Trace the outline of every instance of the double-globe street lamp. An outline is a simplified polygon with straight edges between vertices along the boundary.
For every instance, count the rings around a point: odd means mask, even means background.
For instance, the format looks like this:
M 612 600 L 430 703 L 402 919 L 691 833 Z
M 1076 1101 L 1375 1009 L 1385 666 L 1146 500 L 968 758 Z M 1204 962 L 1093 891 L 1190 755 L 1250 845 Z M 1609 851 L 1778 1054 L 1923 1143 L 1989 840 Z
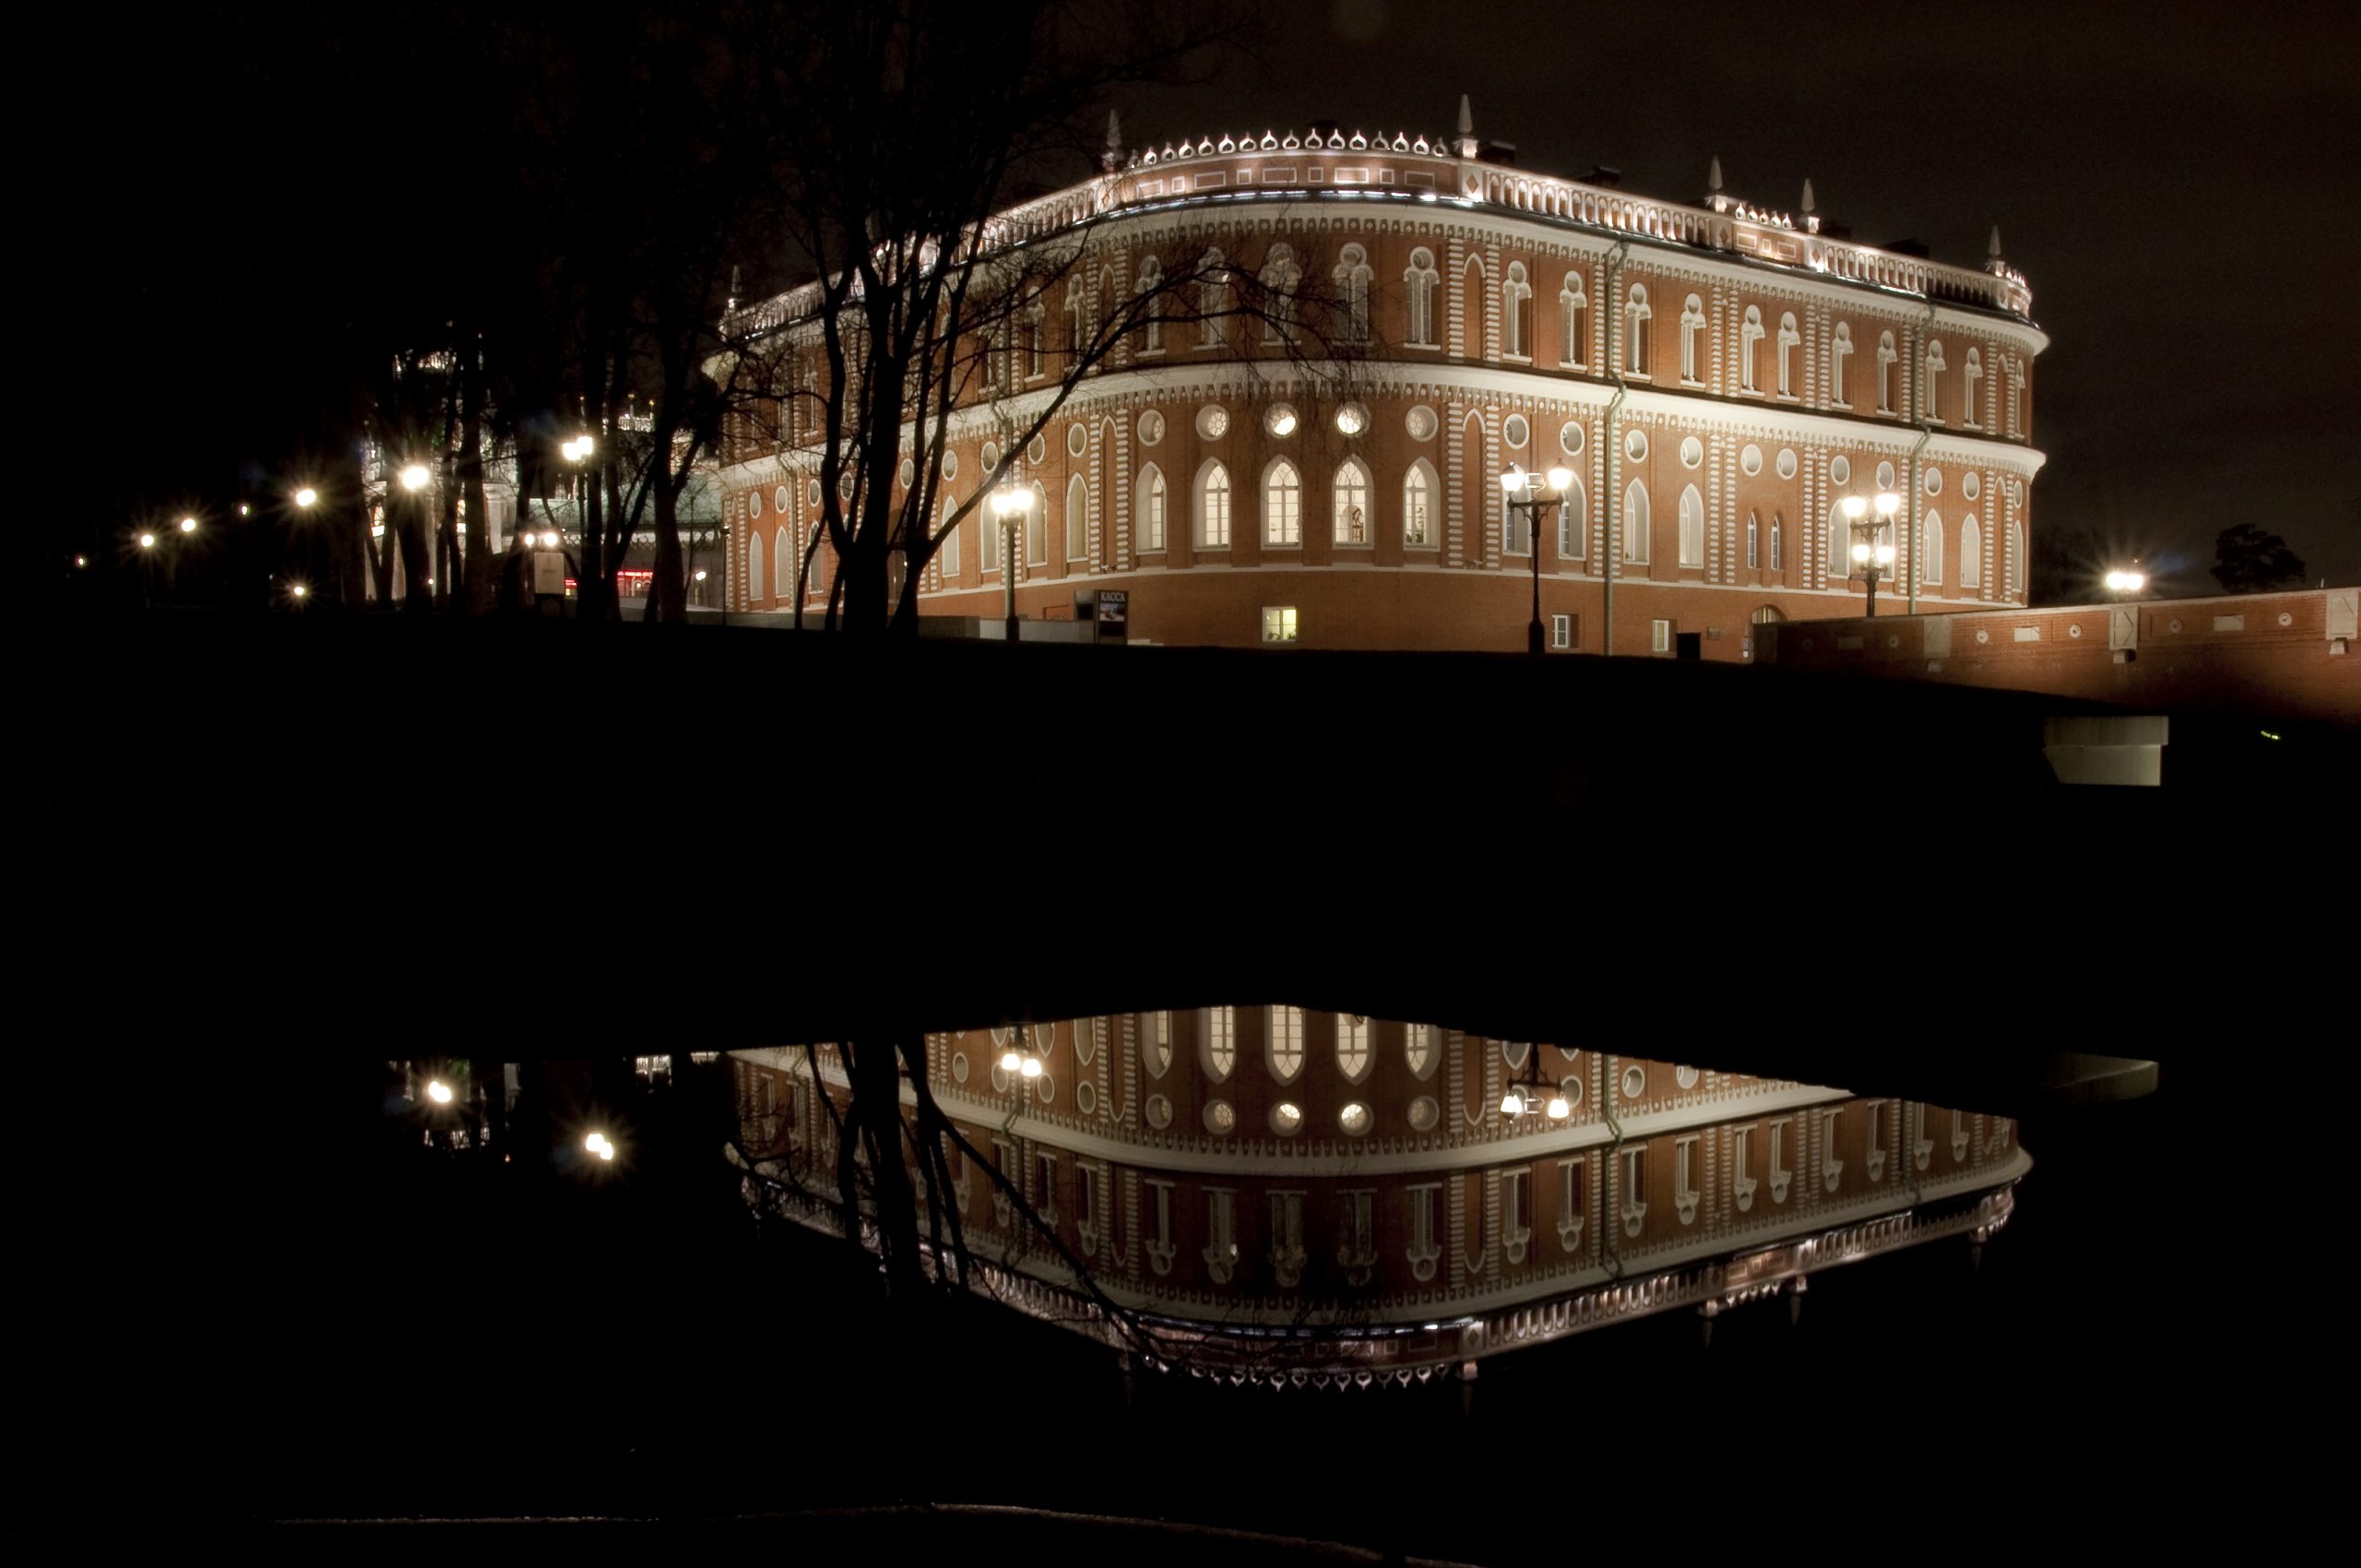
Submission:
M 1501 481 L 1510 512 L 1523 511 L 1526 516 L 1532 583 L 1531 617 L 1528 629 L 1528 654 L 1541 657 L 1547 648 L 1540 605 L 1540 536 L 1543 518 L 1561 503 L 1576 478 L 1572 469 L 1563 466 L 1553 467 L 1547 472 L 1547 488 L 1542 488 L 1542 478 L 1513 465 Z
M 2109 592 L 2121 596 L 2134 595 L 2142 590 L 2148 582 L 2145 574 L 2136 569 L 2114 569 L 2105 575 L 2104 585 Z
M 1019 528 L 1029 517 L 1034 499 L 1030 489 L 1008 481 L 993 492 L 991 505 L 1006 536 L 1002 565 L 1004 592 L 1004 640 L 1013 644 L 1019 640 L 1018 618 L 1014 595 L 1014 583 Z
M 1899 494 L 1890 490 L 1880 490 L 1872 501 L 1858 495 L 1846 495 L 1840 504 L 1853 534 L 1850 553 L 1855 569 L 1851 575 L 1867 579 L 1867 615 L 1874 617 L 1878 581 L 1890 573 L 1895 560 L 1895 548 L 1890 533 L 1902 501 Z M 1876 522 L 1864 520 L 1872 508 L 1876 515 Z

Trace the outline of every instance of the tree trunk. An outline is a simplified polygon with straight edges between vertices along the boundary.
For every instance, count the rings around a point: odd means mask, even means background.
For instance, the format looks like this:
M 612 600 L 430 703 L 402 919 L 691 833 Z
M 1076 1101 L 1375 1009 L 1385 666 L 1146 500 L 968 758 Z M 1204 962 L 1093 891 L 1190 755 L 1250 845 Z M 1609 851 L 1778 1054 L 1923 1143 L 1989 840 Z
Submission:
M 858 1046 L 849 1063 L 853 1090 L 851 1111 L 870 1148 L 870 1170 L 881 1253 L 890 1296 L 908 1300 L 923 1292 L 926 1281 L 915 1244 L 919 1228 L 914 1194 L 904 1156 L 897 1054 L 891 1040 L 872 1039 Z
M 688 621 L 685 569 L 678 521 L 679 491 L 671 481 L 668 458 L 658 457 L 667 464 L 667 471 L 658 478 L 655 497 L 656 558 L 650 601 L 657 606 L 658 618 L 666 624 L 684 624 Z M 662 426 L 658 427 L 659 453 L 664 449 Z
M 432 609 L 432 576 L 425 501 L 415 493 L 398 489 L 398 481 L 388 491 L 388 508 L 399 518 L 398 538 L 402 572 L 403 610 L 409 612 L 423 613 Z M 389 534 L 397 531 L 389 526 Z
M 460 379 L 461 410 L 459 479 L 467 518 L 464 566 L 465 591 L 457 601 L 465 612 L 481 615 L 492 610 L 497 564 L 492 557 L 489 536 L 488 505 L 483 476 L 483 418 L 484 377 L 481 338 L 466 344 Z

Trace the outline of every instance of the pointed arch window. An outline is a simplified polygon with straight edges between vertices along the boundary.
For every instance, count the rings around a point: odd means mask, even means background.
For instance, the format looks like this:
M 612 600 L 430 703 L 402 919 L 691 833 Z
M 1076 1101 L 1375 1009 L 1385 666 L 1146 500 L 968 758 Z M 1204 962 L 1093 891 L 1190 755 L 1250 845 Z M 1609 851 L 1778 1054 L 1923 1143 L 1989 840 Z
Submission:
M 1068 562 L 1087 560 L 1089 552 L 1089 499 L 1087 484 L 1080 474 L 1070 481 L 1065 498 L 1065 552 Z
M 1585 559 L 1589 521 L 1585 488 L 1578 477 L 1563 493 L 1558 513 L 1558 554 L 1561 559 L 1578 561 Z
M 1159 468 L 1152 462 L 1144 466 L 1139 477 L 1134 512 L 1140 550 L 1145 552 L 1162 552 L 1166 548 L 1167 485 Z
M 1026 564 L 1033 566 L 1046 565 L 1048 557 L 1047 543 L 1049 496 L 1045 485 L 1037 481 L 1032 485 L 1033 502 L 1026 516 Z
M 1343 246 L 1333 275 L 1343 307 L 1345 337 L 1347 341 L 1366 341 L 1370 335 L 1370 290 L 1373 276 L 1364 247 L 1355 243 Z
M 1525 359 L 1532 357 L 1530 319 L 1532 292 L 1525 264 L 1520 261 L 1508 263 L 1501 287 L 1501 306 L 1504 357 Z
M 1586 358 L 1588 301 L 1582 273 L 1570 271 L 1565 275 L 1559 299 L 1560 308 L 1562 339 L 1560 359 L 1562 365 L 1578 368 L 1584 365 Z
M 1436 545 L 1435 502 L 1440 493 L 1439 481 L 1434 470 L 1424 459 L 1415 459 L 1405 476 L 1403 493 L 1403 541 L 1406 546 L 1416 548 L 1430 548 Z
M 1700 490 L 1693 484 L 1684 489 L 1679 501 L 1679 564 L 1684 567 L 1702 568 L 1704 564 L 1705 534 L 1705 509 Z
M 1264 471 L 1262 489 L 1263 539 L 1265 544 L 1283 546 L 1301 544 L 1301 479 L 1294 465 L 1285 457 L 1275 460 Z
M 1301 1075 L 1305 1058 L 1303 1009 L 1294 1006 L 1274 1005 L 1266 1008 L 1266 1061 L 1272 1078 L 1280 1085 L 1291 1084 Z
M 1236 1030 L 1235 1009 L 1229 1005 L 1204 1008 L 1200 1015 L 1200 1067 L 1210 1082 L 1219 1085 L 1229 1077 L 1236 1066 Z
M 1373 1063 L 1373 1025 L 1367 1016 L 1339 1015 L 1336 1019 L 1336 1061 L 1339 1071 L 1348 1083 L 1358 1084 L 1365 1080 Z
M 1964 588 L 1980 588 L 1982 585 L 1982 563 L 1981 530 L 1976 516 L 1969 512 L 1963 520 L 1960 538 L 1960 562 L 1959 583 Z
M 962 570 L 961 534 L 964 524 L 957 517 L 957 505 L 955 500 L 945 499 L 937 528 L 939 542 L 936 557 L 940 581 L 947 582 L 957 577 Z
M 776 530 L 773 540 L 773 592 L 775 600 L 781 602 L 791 602 L 793 585 L 793 554 L 790 536 L 787 528 L 783 525 Z
M 1925 354 L 1924 410 L 1926 419 L 1931 423 L 1943 423 L 1940 377 L 1948 368 L 1940 339 L 1929 339 Z
M 1783 515 L 1775 512 L 1770 527 L 1769 550 L 1769 568 L 1774 571 L 1784 570 Z
M 1291 246 L 1282 243 L 1271 245 L 1258 279 L 1262 291 L 1264 315 L 1264 342 L 1270 345 L 1286 341 L 1292 338 L 1297 300 L 1302 271 Z
M 1745 535 L 1745 554 L 1746 565 L 1750 571 L 1759 567 L 1759 539 L 1760 528 L 1758 515 L 1750 509 L 1747 518 Z
M 745 596 L 747 609 L 753 608 L 762 591 L 764 553 L 762 540 L 759 535 L 750 535 L 747 541 L 747 564 Z
M 1038 298 L 1030 305 L 1026 315 L 1026 359 L 1027 378 L 1040 379 L 1047 374 L 1047 333 L 1045 324 L 1045 308 Z
M 1700 296 L 1691 293 L 1686 298 L 1680 320 L 1681 380 L 1686 384 L 1696 385 L 1703 383 L 1699 347 L 1706 324 Z
M 1228 549 L 1231 538 L 1231 484 L 1226 467 L 1216 459 L 1209 459 L 1200 470 L 1194 489 L 1195 543 L 1202 548 Z
M 1830 351 L 1831 361 L 1831 399 L 1839 406 L 1848 403 L 1847 380 L 1847 362 L 1854 351 L 1849 323 L 1839 321 L 1833 327 Z
M 1635 479 L 1629 485 L 1624 498 L 1623 538 L 1622 559 L 1629 564 L 1646 564 L 1650 557 L 1650 535 L 1652 524 L 1648 493 L 1642 481 Z
M 1977 386 L 1984 374 L 1980 349 L 1971 346 L 1967 351 L 1963 368 L 1964 394 L 1963 424 L 1969 429 L 1979 428 Z
M 980 528 L 979 545 L 979 570 L 987 574 L 997 572 L 1001 567 L 1003 527 L 996 522 Z
M 2011 521 L 2007 537 L 2006 589 L 2012 599 L 2022 596 L 2025 579 L 2024 537 L 2022 524 Z
M 1439 1031 L 1435 1026 L 1427 1024 L 1409 1024 L 1405 1026 L 1405 1062 L 1414 1078 L 1423 1081 L 1432 1075 L 1440 1060 Z
M 1792 312 L 1782 315 L 1776 339 L 1777 365 L 1777 395 L 1783 398 L 1794 399 L 1797 395 L 1795 386 L 1794 370 L 1800 337 L 1796 317 Z
M 1143 262 L 1133 289 L 1139 299 L 1139 352 L 1145 355 L 1162 354 L 1162 282 L 1160 259 L 1150 255 Z
M 1432 252 L 1424 246 L 1412 251 L 1404 277 L 1406 293 L 1408 322 L 1407 342 L 1411 346 L 1430 348 L 1438 346 L 1434 332 L 1434 294 L 1441 280 Z
M 2011 437 L 2022 437 L 2021 415 L 2023 396 L 2026 386 L 2025 362 L 2022 356 L 2004 358 L 2002 363 L 2008 385 L 2007 417 L 2007 434 Z
M 1223 341 L 1223 319 L 1232 309 L 1233 293 L 1229 272 L 1223 253 L 1217 248 L 1210 248 L 1200 259 L 1197 268 L 1199 279 L 1200 348 L 1219 348 Z
M 1942 569 L 1944 537 L 1942 521 L 1939 513 L 1929 510 L 1923 521 L 1918 531 L 1918 576 L 1921 583 L 1939 586 L 1943 581 Z
M 1890 330 L 1881 332 L 1877 352 L 1878 369 L 1878 412 L 1889 414 L 1895 412 L 1892 403 L 1892 366 L 1899 361 L 1893 333 Z
M 1826 576 L 1833 580 L 1848 579 L 1851 570 L 1850 542 L 1850 524 L 1844 515 L 1841 501 L 1832 505 L 1828 515 L 1826 542 Z
M 1077 278 L 1068 281 L 1064 308 L 1066 345 L 1070 358 L 1078 358 L 1083 350 L 1087 333 L 1086 288 L 1085 279 Z
M 1362 545 L 1370 543 L 1369 512 L 1370 485 L 1367 469 L 1356 459 L 1348 459 L 1336 469 L 1332 493 L 1333 538 L 1335 544 Z
M 1628 330 L 1628 346 L 1626 355 L 1626 374 L 1645 378 L 1649 376 L 1648 352 L 1654 338 L 1650 325 L 1652 315 L 1645 285 L 1634 283 L 1630 287 L 1627 304 Z
M 1760 392 L 1757 368 L 1757 346 L 1765 335 L 1760 306 L 1749 305 L 1745 311 L 1740 331 L 1740 390 L 1748 392 Z

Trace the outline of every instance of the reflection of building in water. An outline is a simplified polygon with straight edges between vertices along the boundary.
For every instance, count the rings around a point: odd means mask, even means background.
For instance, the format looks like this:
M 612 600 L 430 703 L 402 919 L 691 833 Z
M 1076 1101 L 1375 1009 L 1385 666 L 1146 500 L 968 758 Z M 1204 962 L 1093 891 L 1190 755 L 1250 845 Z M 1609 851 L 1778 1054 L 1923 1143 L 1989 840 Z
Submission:
M 1045 1316 L 1117 1340 L 1103 1314 L 1075 1295 L 1076 1277 L 994 1178 L 998 1172 L 1112 1301 L 1159 1324 L 1177 1361 L 1248 1375 L 1412 1377 L 1622 1318 L 1686 1306 L 1711 1314 L 1748 1298 L 1796 1289 L 1811 1271 L 1944 1234 L 1985 1235 L 2008 1220 L 2013 1182 L 2029 1168 L 2008 1119 L 1592 1051 L 1489 1039 L 1454 1030 L 1278 1006 L 1134 1014 L 929 1037 L 929 1081 L 943 1110 L 991 1170 L 955 1152 L 952 1194 L 987 1288 Z M 760 1176 L 748 1191 L 808 1223 L 834 1229 L 836 1119 L 848 1091 L 836 1051 L 825 1045 L 736 1052 L 740 1112 Z M 1009 1051 L 1038 1058 L 1038 1076 L 1002 1071 Z

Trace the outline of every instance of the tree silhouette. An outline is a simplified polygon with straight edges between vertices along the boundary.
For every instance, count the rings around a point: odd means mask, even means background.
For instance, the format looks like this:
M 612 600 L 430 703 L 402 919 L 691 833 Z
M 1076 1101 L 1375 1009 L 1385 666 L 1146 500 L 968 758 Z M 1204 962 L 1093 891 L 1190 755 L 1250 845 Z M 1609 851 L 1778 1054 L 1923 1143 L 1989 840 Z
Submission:
M 2211 571 L 2227 593 L 2252 593 L 2300 583 L 2306 574 L 2306 565 L 2280 536 L 2262 530 L 2254 524 L 2242 522 L 2222 530 L 2217 536 L 2217 558 Z

